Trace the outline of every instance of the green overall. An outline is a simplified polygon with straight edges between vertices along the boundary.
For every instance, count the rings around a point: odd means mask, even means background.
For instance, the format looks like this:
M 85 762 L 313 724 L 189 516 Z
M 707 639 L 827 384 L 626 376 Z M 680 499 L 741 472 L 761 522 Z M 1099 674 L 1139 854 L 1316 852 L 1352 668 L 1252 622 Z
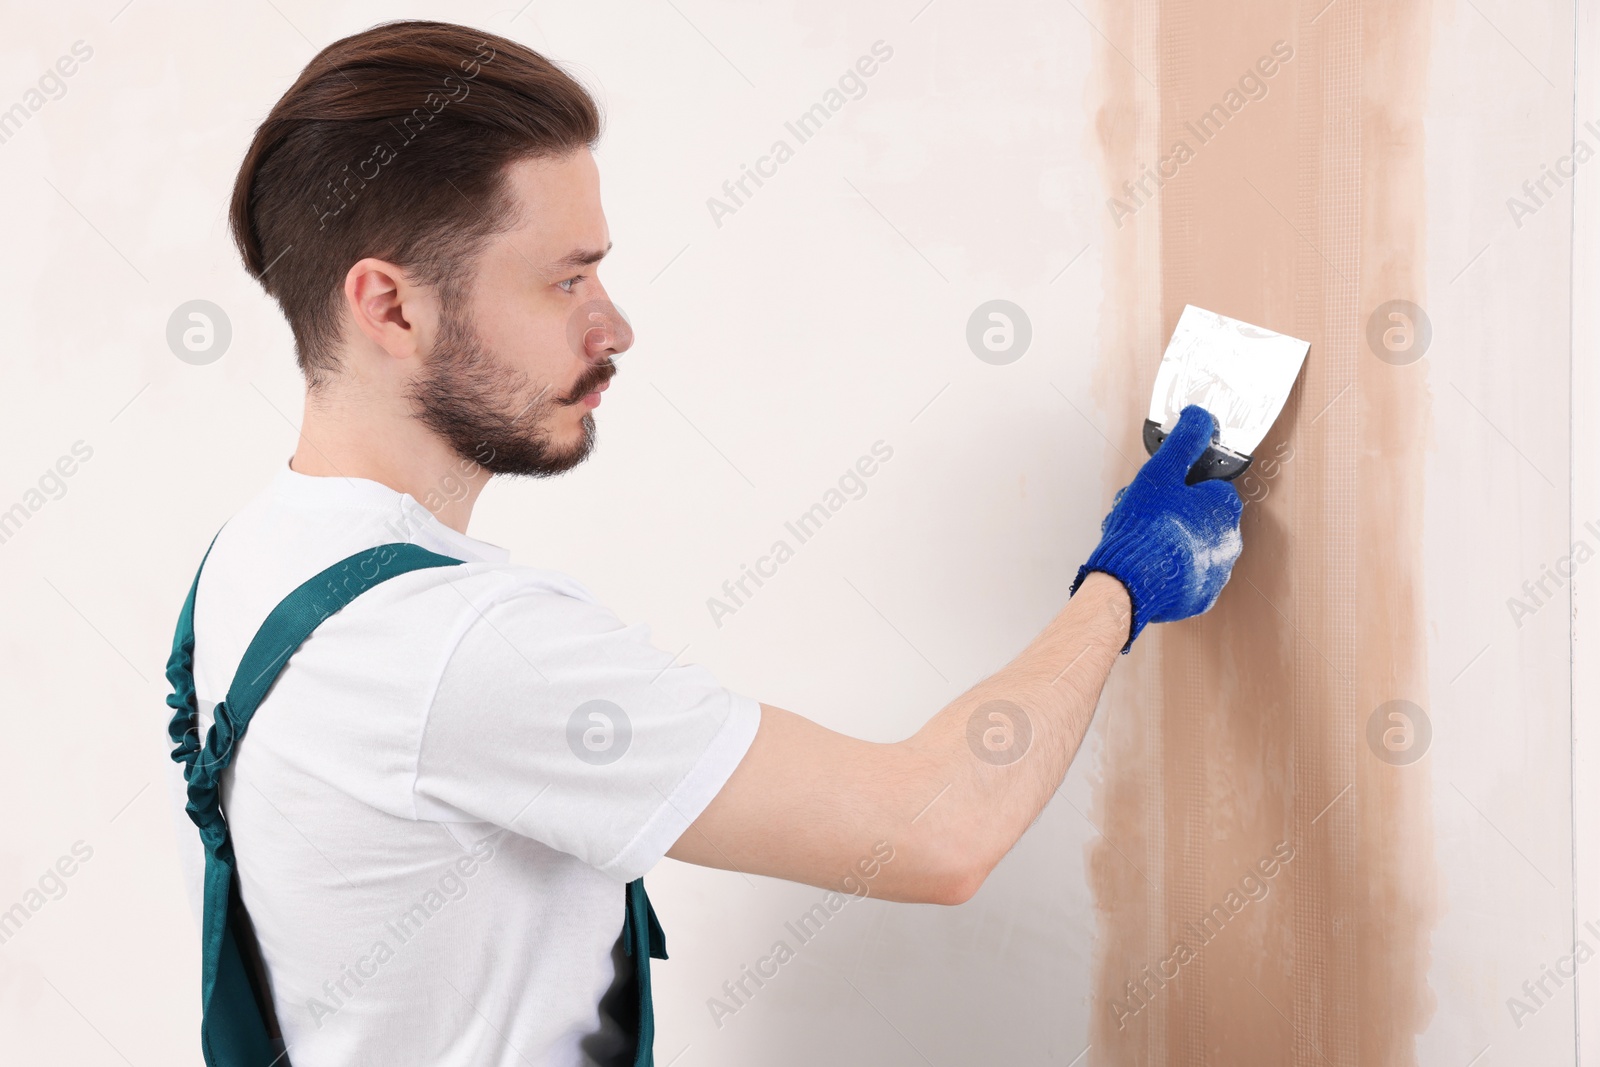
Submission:
M 295 651 L 324 619 L 337 612 L 362 592 L 390 578 L 421 568 L 460 565 L 462 561 L 404 543 L 391 543 L 356 553 L 301 584 L 273 609 L 249 645 L 223 701 L 216 704 L 212 726 L 201 744 L 193 674 L 193 616 L 198 570 L 179 617 L 166 676 L 173 689 L 166 703 L 175 711 L 168 727 L 175 761 L 183 763 L 188 795 L 187 813 L 198 828 L 205 851 L 204 898 L 201 937 L 202 961 L 202 1050 L 207 1067 L 290 1067 L 271 1001 L 253 929 L 240 899 L 232 841 L 220 806 L 219 781 L 256 710 Z M 640 878 L 626 884 L 622 944 L 635 963 L 631 981 L 637 991 L 637 1017 L 630 997 L 620 1022 L 638 1037 L 633 1067 L 653 1067 L 653 1021 L 649 958 L 667 958 L 663 934 Z

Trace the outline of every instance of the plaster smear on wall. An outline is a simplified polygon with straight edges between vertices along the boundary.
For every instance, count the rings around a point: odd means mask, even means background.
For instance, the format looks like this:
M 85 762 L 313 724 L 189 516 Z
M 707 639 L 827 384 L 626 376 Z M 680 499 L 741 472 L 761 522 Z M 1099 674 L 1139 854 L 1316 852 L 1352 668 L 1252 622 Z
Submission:
M 1273 0 L 1105 0 L 1093 14 L 1105 37 L 1097 56 L 1096 134 L 1106 182 L 1105 279 L 1098 399 L 1118 445 L 1107 489 L 1124 484 L 1143 455 L 1138 432 L 1162 346 L 1186 302 L 1311 341 L 1305 372 L 1245 481 L 1244 553 L 1218 605 L 1204 618 L 1149 630 L 1105 693 L 1095 815 L 1105 835 L 1091 848 L 1089 868 L 1100 916 L 1088 1062 L 1101 1064 L 1408 1065 L 1435 1005 L 1425 977 L 1437 900 L 1427 759 L 1413 763 L 1368 743 L 1369 721 L 1390 700 L 1427 705 L 1420 555 L 1423 456 L 1432 408 L 1426 362 L 1376 358 L 1365 337 L 1371 312 L 1389 301 L 1424 302 L 1422 121 L 1431 11 L 1428 0 L 1322 0 L 1292 5 Z

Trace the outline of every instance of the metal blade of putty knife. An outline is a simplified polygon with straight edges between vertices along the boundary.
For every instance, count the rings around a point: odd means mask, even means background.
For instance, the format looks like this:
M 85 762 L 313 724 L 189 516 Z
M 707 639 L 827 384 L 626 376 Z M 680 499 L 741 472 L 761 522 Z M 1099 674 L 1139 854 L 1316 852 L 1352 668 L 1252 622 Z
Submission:
M 1216 418 L 1219 427 L 1212 444 L 1187 475 L 1188 484 L 1210 479 L 1234 480 L 1248 468 L 1255 450 L 1280 413 L 1308 352 L 1310 343 L 1190 305 L 1185 305 L 1158 369 L 1142 440 L 1151 455 L 1176 425 L 1182 408 L 1190 404 L 1200 404 Z

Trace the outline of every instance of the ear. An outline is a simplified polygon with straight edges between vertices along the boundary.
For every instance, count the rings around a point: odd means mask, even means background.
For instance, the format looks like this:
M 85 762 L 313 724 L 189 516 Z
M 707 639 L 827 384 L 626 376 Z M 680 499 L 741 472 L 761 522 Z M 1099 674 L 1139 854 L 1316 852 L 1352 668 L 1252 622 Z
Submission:
M 360 334 L 383 352 L 398 360 L 419 361 L 431 348 L 438 331 L 439 307 L 436 295 L 431 288 L 417 284 L 404 269 L 390 262 L 374 258 L 365 258 L 354 264 L 345 277 L 343 291 L 346 310 Z

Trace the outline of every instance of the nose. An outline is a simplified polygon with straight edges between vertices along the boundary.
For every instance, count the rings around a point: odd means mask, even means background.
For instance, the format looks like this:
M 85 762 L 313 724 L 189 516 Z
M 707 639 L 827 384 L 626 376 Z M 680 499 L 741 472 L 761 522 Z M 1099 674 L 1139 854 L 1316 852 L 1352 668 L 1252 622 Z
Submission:
M 631 327 L 613 303 L 608 298 L 588 302 L 575 313 L 570 333 L 575 353 L 590 363 L 599 364 L 630 349 L 635 339 Z

